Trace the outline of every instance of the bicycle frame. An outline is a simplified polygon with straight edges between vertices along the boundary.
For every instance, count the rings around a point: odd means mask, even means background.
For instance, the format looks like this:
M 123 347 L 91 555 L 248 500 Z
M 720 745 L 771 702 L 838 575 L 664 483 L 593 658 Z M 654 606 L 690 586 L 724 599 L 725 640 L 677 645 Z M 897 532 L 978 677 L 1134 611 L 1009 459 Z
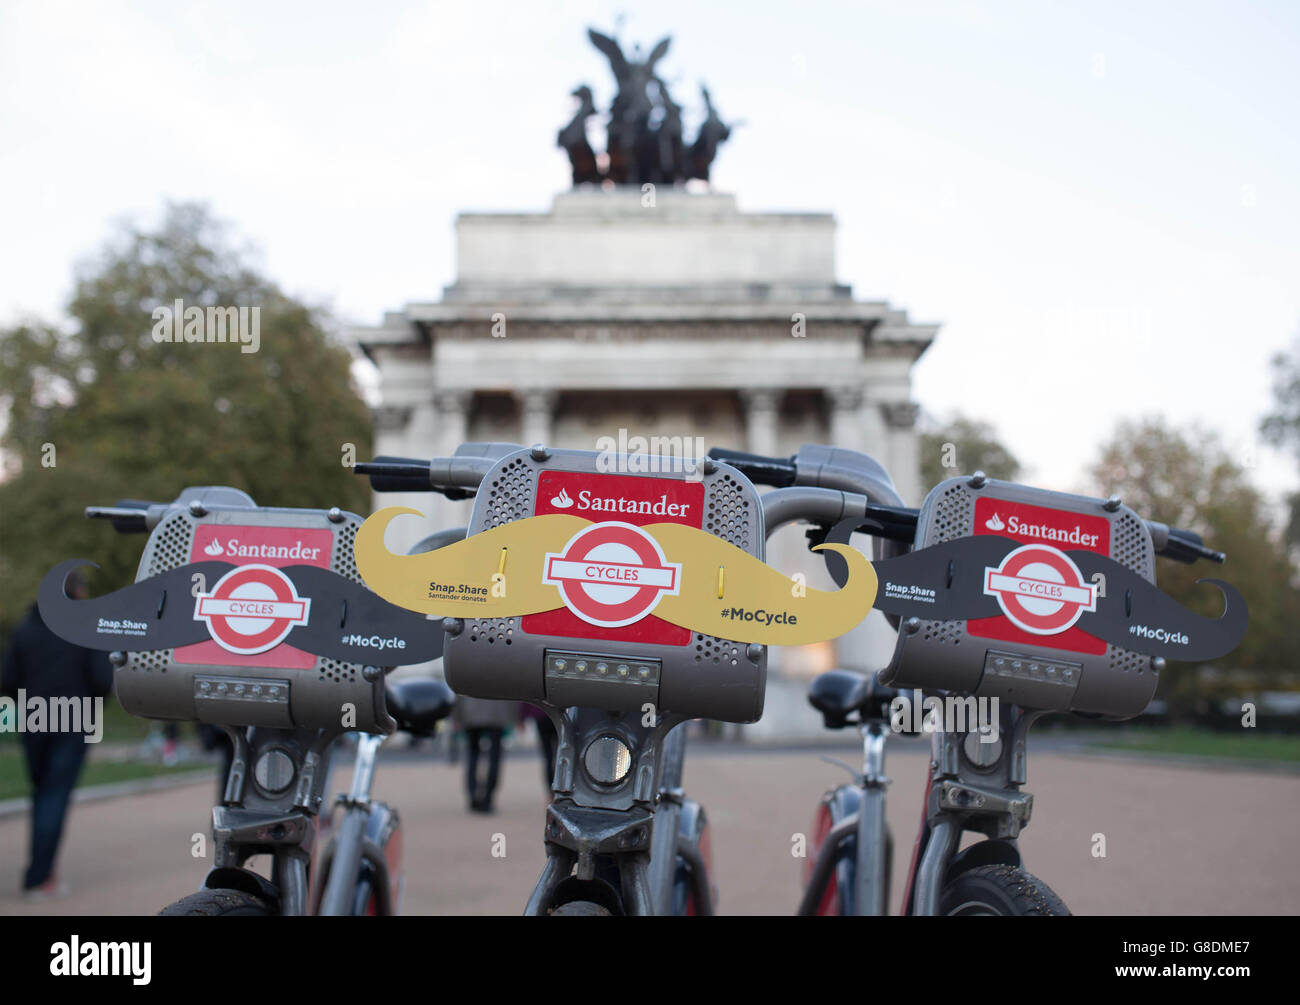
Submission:
M 227 888 L 244 890 L 271 900 L 283 915 L 305 915 L 309 907 L 309 867 L 317 834 L 316 819 L 329 771 L 331 747 L 338 734 L 318 730 L 242 729 L 226 727 L 233 746 L 233 757 L 221 804 L 213 809 L 214 866 L 202 885 L 209 889 Z M 269 880 L 245 867 L 248 860 L 258 854 L 270 854 L 273 864 Z M 297 782 L 282 791 L 273 790 L 280 777 L 286 774 Z M 257 785 L 250 778 L 253 765 L 268 765 Z
M 345 810 L 335 833 L 320 861 L 320 874 L 325 878 L 320 887 L 319 903 L 313 913 L 330 916 L 364 914 L 371 910 L 380 917 L 399 913 L 402 880 L 400 870 L 400 817 L 395 809 L 382 802 L 372 802 L 370 796 L 378 751 L 387 738 L 374 734 L 362 734 L 358 743 L 350 791 L 336 801 Z
M 345 809 L 336 834 L 320 855 L 314 855 L 318 835 L 317 816 L 328 777 L 332 747 L 340 734 L 306 731 L 226 729 L 236 747 L 222 802 L 213 811 L 215 864 L 203 883 L 204 889 L 236 888 L 269 899 L 283 916 L 366 914 L 372 907 L 378 915 L 396 914 L 400 905 L 400 817 L 391 806 L 369 800 L 377 753 L 385 738 L 375 734 L 361 734 L 350 793 L 338 799 Z M 268 794 L 262 785 L 249 784 L 249 767 L 267 755 L 287 757 L 300 784 L 280 795 Z M 248 859 L 266 853 L 273 860 L 269 879 L 245 867 Z
M 587 901 L 615 914 L 713 913 L 713 895 L 708 876 L 707 821 L 700 805 L 686 798 L 681 785 L 686 743 L 682 716 L 653 714 L 647 721 L 641 708 L 620 712 L 551 703 L 534 697 L 527 698 L 542 707 L 556 726 L 557 742 L 552 801 L 546 812 L 545 839 L 547 862 L 525 908 L 526 915 L 545 915 L 570 902 Z M 497 458 L 523 450 L 515 444 L 467 444 L 454 456 L 425 463 L 386 459 L 357 467 L 359 473 L 370 474 L 376 491 L 403 490 L 451 486 L 458 497 L 473 495 Z M 627 759 L 616 774 L 599 781 L 586 761 L 595 740 L 603 739 L 617 758 Z M 532 455 L 546 457 L 545 448 L 535 447 Z
M 922 813 L 899 913 L 937 915 L 941 889 L 964 869 L 991 864 L 1022 865 L 1015 839 L 1030 820 L 1033 796 L 1020 790 L 1026 779 L 1026 733 L 1039 714 L 1012 707 L 1001 710 L 998 737 L 992 744 L 980 744 L 980 732 L 947 733 L 939 729 L 932 734 L 931 766 L 928 771 Z M 856 808 L 843 813 L 822 840 L 797 912 L 801 915 L 817 915 L 831 882 L 837 882 L 836 869 L 847 864 L 848 909 L 844 913 L 873 916 L 886 915 L 889 880 L 889 836 L 885 816 L 885 794 L 890 781 L 883 773 L 885 744 L 891 727 L 883 720 L 872 719 L 860 726 L 864 739 L 864 770 L 852 786 L 841 786 L 832 796 L 850 788 L 857 794 Z M 966 750 L 970 737 L 979 746 L 995 747 L 997 757 L 978 765 Z M 986 840 L 954 854 L 964 831 L 984 833 Z M 852 858 L 846 860 L 846 844 L 854 842 Z M 839 805 L 855 802 L 840 797 Z
M 668 733 L 664 743 L 663 763 L 650 863 L 650 881 L 654 896 L 654 913 L 662 915 L 680 914 L 713 915 L 715 908 L 714 895 L 709 876 L 708 824 L 703 808 L 699 803 L 686 797 L 682 786 L 688 725 L 684 723 Z
M 1032 814 L 1033 796 L 1021 790 L 1027 779 L 1027 736 L 1030 725 L 1045 713 L 1006 705 L 1000 709 L 997 739 L 986 745 L 978 732 L 949 733 L 939 729 L 932 734 L 932 757 L 925 790 L 923 820 L 917 836 L 902 905 L 902 914 L 937 915 L 941 890 L 956 874 L 979 865 L 1004 864 L 1020 867 L 1022 863 L 1016 840 Z M 996 757 L 981 765 L 969 750 L 973 738 L 975 748 L 997 745 Z M 983 834 L 986 839 L 955 855 L 962 834 L 967 831 Z
M 616 914 L 647 915 L 680 913 L 713 914 L 713 899 L 701 837 L 707 827 L 699 804 L 685 798 L 681 785 L 686 741 L 681 720 L 644 727 L 637 718 L 622 717 L 615 726 L 609 713 L 574 708 L 565 710 L 549 709 L 559 734 L 553 790 L 556 796 L 547 811 L 545 834 L 547 862 L 525 908 L 525 915 L 546 915 L 565 903 L 582 900 L 597 904 Z M 576 755 L 597 732 L 609 736 L 612 725 L 624 739 L 631 753 L 632 791 L 613 793 L 603 790 L 587 776 Z
M 853 914 L 876 916 L 885 914 L 890 881 L 887 849 L 889 839 L 885 814 L 887 789 L 892 780 L 884 775 L 885 746 L 889 731 L 887 723 L 874 719 L 860 726 L 863 742 L 864 767 L 862 773 L 855 775 L 855 786 L 841 789 L 852 788 L 857 798 L 848 802 L 845 813 L 833 825 L 824 838 L 811 870 L 810 877 L 797 912 L 801 915 L 816 915 L 824 899 L 828 884 L 835 880 L 834 874 L 842 859 L 844 845 L 852 840 L 855 846 L 855 861 L 849 877 L 848 890 Z M 838 789 L 832 796 L 842 795 Z

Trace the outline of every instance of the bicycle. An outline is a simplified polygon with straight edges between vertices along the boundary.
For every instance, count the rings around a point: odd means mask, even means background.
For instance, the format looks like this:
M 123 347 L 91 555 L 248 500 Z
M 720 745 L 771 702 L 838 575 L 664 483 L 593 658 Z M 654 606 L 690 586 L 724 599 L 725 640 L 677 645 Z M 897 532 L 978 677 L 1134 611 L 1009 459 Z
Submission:
M 570 635 L 576 626 L 532 625 L 533 634 L 524 633 L 524 619 L 445 619 L 447 680 L 459 694 L 531 702 L 547 712 L 558 734 L 552 801 L 547 809 L 544 837 L 548 862 L 524 910 L 527 915 L 713 915 L 716 905 L 711 877 L 708 815 L 682 788 L 686 744 L 685 723 L 698 716 L 749 722 L 761 715 L 765 653 L 753 651 L 730 679 L 733 685 L 703 693 L 684 688 L 682 647 L 640 642 L 630 649 L 604 639 Z M 593 486 L 621 476 L 597 474 L 595 453 L 496 443 L 463 444 L 452 457 L 425 461 L 383 456 L 355 466 L 356 473 L 369 475 L 375 491 L 438 492 L 453 498 L 477 498 L 468 535 L 537 512 L 543 484 L 551 477 L 549 492 L 564 488 L 555 478 L 589 478 Z M 702 493 L 723 476 L 720 468 L 706 476 Z M 761 547 L 761 539 L 750 533 L 750 547 Z M 544 673 L 535 677 L 530 671 L 544 662 Z
M 952 730 L 932 721 L 930 768 L 901 913 L 924 915 L 1067 915 L 1070 911 L 1048 885 L 1024 869 L 1016 838 L 1031 818 L 1032 796 L 1026 792 L 1028 727 L 1045 713 L 1074 709 L 1083 673 L 1105 674 L 1104 665 L 1059 651 L 1052 637 L 1023 637 L 982 628 L 978 637 L 966 622 L 926 621 L 913 614 L 904 620 L 894 659 L 883 672 L 868 675 L 837 669 L 821 674 L 810 687 L 809 700 L 830 730 L 856 726 L 863 736 L 863 770 L 824 795 L 816 812 L 799 914 L 884 915 L 887 911 L 894 844 L 884 814 L 889 779 L 884 774 L 885 749 L 898 701 L 990 693 L 1022 703 L 999 704 L 998 720 Z M 949 479 L 932 489 L 920 511 L 903 507 L 882 467 L 866 455 L 804 447 L 792 458 L 774 458 L 717 449 L 709 453 L 733 465 L 754 481 L 776 486 L 829 485 L 861 492 L 870 500 L 868 520 L 823 521 L 808 534 L 812 540 L 847 540 L 858 531 L 873 536 L 880 569 L 888 569 L 888 559 L 971 534 L 977 508 L 965 506 L 969 494 L 995 502 L 985 530 L 998 534 L 1007 529 L 996 509 L 1055 506 L 1106 525 L 1092 545 L 1121 553 L 1136 574 L 1154 582 L 1153 554 L 1190 564 L 1202 558 L 1222 564 L 1226 556 L 1205 546 L 1197 534 L 1141 519 L 1117 499 L 1089 500 L 996 482 L 977 472 L 968 479 Z M 1112 671 L 1119 659 L 1129 681 L 1103 682 L 1088 699 L 1093 717 L 1126 718 L 1141 712 L 1151 698 L 1165 658 L 1155 655 L 1147 669 L 1112 642 L 1106 649 Z M 959 677 L 951 666 L 929 666 L 939 644 L 954 650 L 964 640 L 980 648 L 991 635 L 1000 650 L 979 651 L 980 675 Z M 985 837 L 957 854 L 961 836 L 967 830 Z M 914 656 L 907 651 L 908 639 L 937 640 Z M 952 588 L 958 559 L 951 558 L 943 575 Z M 916 688 L 910 696 L 890 683 L 904 683 Z M 1125 605 L 1131 617 L 1134 600 L 1130 586 Z
M 221 726 L 234 750 L 220 804 L 213 809 L 214 864 L 199 890 L 162 909 L 163 916 L 396 914 L 401 898 L 400 817 L 393 807 L 370 797 L 379 747 L 394 730 L 426 736 L 452 711 L 455 696 L 443 682 L 430 679 L 385 681 L 388 668 L 354 661 L 374 640 L 352 630 L 376 628 L 393 633 L 417 663 L 440 654 L 441 632 L 426 632 L 405 613 L 395 619 L 364 592 L 352 563 L 351 543 L 361 518 L 336 508 L 327 511 L 258 507 L 246 493 L 227 487 L 190 487 L 169 504 L 125 499 L 110 507 L 88 506 L 87 517 L 108 519 L 120 533 L 149 533 L 134 587 L 83 604 L 129 612 L 130 616 L 93 619 L 124 637 L 112 653 L 119 698 L 128 712 L 150 718 L 198 720 Z M 317 851 L 317 822 L 336 741 L 349 731 L 360 731 L 350 791 L 337 799 L 343 813 L 328 843 Z M 63 576 L 76 561 L 59 566 L 43 585 L 42 612 L 55 629 L 74 634 L 90 608 L 63 605 Z M 236 619 L 230 613 L 286 613 L 302 634 L 286 632 L 267 647 L 263 636 L 281 622 L 269 617 Z M 249 859 L 264 854 L 272 858 L 269 877 L 248 868 Z M 149 637 L 188 644 L 144 649 Z M 292 577 L 248 558 L 279 560 Z M 317 649 L 319 654 L 280 644 L 286 637 Z M 424 550 L 446 541 L 435 535 L 415 547 Z M 186 587 L 196 603 L 168 598 Z M 104 643 L 82 629 L 82 643 L 104 647 Z M 211 638 L 193 625 L 206 618 Z M 325 622 L 338 610 L 337 630 Z

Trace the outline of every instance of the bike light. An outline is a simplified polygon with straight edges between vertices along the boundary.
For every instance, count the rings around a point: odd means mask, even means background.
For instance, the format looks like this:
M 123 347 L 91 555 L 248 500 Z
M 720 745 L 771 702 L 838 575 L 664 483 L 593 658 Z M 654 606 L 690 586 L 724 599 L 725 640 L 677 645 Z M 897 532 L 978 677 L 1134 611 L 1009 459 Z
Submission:
M 999 697 L 1027 707 L 1064 708 L 1072 699 L 1081 678 L 1083 667 L 1081 663 L 1039 656 L 1030 658 L 1018 653 L 990 649 L 985 654 L 984 672 L 980 687 L 981 694 Z
M 597 783 L 608 785 L 618 784 L 627 776 L 631 765 L 631 750 L 619 737 L 612 735 L 602 735 L 594 739 L 587 747 L 583 757 L 584 765 L 589 776 Z
M 657 705 L 662 665 L 660 660 L 623 654 L 608 654 L 546 649 L 543 656 L 546 699 L 559 707 L 579 706 L 638 712 L 645 704 Z
M 284 728 L 293 725 L 290 710 L 290 696 L 291 684 L 288 679 L 229 675 L 195 674 L 193 680 L 193 692 L 196 714 L 201 721 L 214 722 L 227 721 Z

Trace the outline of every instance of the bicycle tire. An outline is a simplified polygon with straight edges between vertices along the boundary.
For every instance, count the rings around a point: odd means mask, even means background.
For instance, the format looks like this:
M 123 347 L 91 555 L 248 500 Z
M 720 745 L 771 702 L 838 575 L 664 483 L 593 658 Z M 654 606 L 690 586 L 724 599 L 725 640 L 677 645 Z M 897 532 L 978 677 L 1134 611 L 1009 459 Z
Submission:
M 558 906 L 550 912 L 551 916 L 612 916 L 612 912 L 604 906 L 590 901 L 584 901 L 578 900 L 565 903 Z
M 1055 892 L 1038 878 L 1017 867 L 1001 864 L 976 867 L 959 874 L 944 889 L 940 898 L 940 914 L 946 916 L 1069 916 L 1071 912 Z
M 183 898 L 161 910 L 158 916 L 273 916 L 278 913 L 270 903 L 263 898 L 241 890 L 225 889 L 204 889 Z

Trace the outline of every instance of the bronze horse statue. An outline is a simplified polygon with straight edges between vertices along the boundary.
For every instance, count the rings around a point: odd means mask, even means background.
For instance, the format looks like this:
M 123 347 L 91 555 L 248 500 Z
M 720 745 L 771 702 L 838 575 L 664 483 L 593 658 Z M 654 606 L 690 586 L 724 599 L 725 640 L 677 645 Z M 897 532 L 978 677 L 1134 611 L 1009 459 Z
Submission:
M 585 84 L 572 91 L 572 96 L 579 99 L 579 106 L 572 120 L 558 132 L 557 145 L 566 150 L 570 160 L 572 172 L 572 180 L 574 187 L 587 182 L 598 183 L 602 180 L 595 154 L 588 141 L 586 133 L 586 120 L 596 113 L 591 89 Z
M 610 106 L 604 171 L 586 138 L 586 120 L 596 112 L 591 89 L 584 84 L 572 93 L 581 103 L 573 119 L 558 133 L 557 144 L 569 154 L 574 184 L 609 181 L 618 185 L 677 184 L 693 179 L 707 180 L 719 146 L 729 138 L 731 127 L 719 116 L 707 88 L 701 86 L 706 115 L 693 142 L 687 147 L 683 128 L 682 107 L 673 100 L 665 80 L 656 73 L 656 66 L 668 52 L 671 37 L 662 38 L 643 59 L 638 45 L 628 57 L 614 38 L 589 28 L 589 40 L 607 58 L 618 89 Z

